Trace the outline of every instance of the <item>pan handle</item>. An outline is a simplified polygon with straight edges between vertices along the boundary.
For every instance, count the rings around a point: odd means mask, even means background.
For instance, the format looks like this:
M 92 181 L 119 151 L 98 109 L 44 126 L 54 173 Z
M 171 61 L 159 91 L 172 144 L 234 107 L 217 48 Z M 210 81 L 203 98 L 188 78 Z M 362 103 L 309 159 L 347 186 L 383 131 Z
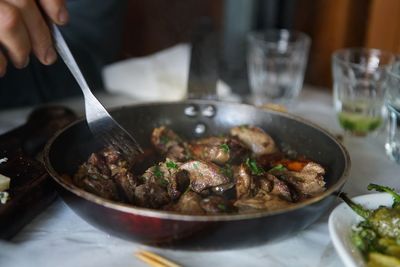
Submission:
M 198 99 L 217 100 L 216 87 L 218 76 L 218 57 L 219 39 L 217 33 L 212 31 L 212 22 L 208 19 L 203 19 L 198 28 L 194 31 L 191 46 L 191 53 L 188 86 L 188 93 L 187 95 L 188 99 Z

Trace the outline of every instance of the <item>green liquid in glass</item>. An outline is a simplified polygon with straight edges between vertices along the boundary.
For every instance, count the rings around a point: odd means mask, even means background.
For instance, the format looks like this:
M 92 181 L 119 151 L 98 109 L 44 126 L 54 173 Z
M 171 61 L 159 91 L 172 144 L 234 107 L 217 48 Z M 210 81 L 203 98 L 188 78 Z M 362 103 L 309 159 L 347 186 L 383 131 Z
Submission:
M 382 119 L 379 117 L 369 116 L 355 113 L 345 112 L 340 112 L 338 115 L 339 121 L 341 125 L 344 129 L 349 131 L 356 135 L 365 135 L 377 129 L 382 123 Z

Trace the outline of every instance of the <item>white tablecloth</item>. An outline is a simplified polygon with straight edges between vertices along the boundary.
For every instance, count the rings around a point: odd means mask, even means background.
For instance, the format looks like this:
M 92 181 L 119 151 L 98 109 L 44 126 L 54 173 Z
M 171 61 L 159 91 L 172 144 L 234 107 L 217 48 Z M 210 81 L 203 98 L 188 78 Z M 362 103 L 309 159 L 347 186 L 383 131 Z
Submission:
M 146 247 L 137 243 L 125 241 L 107 234 L 93 227 L 79 217 L 59 199 L 28 225 L 10 242 L 0 243 L 0 265 L 9 267 L 16 266 L 20 267 L 27 266 L 56 267 L 69 266 L 91 266 L 95 267 L 110 266 L 148 266 L 134 256 L 134 252 L 143 248 L 153 251 L 170 259 L 184 266 L 292 266 L 332 267 L 343 266 L 333 247 L 329 237 L 327 222 L 329 212 L 318 221 L 303 231 L 294 235 L 290 238 L 281 241 L 246 249 L 240 249 L 216 251 L 195 251 L 171 250 Z M 344 142 L 351 156 L 352 164 L 350 176 L 344 190 L 352 196 L 367 193 L 366 186 L 369 182 L 381 183 L 396 188 L 400 188 L 400 166 L 387 159 L 383 147 L 383 135 L 361 139 L 345 138 Z M 341 132 L 332 108 L 331 97 L 328 91 L 320 91 L 305 89 L 302 93 L 298 104 L 293 111 L 299 115 L 309 119 L 334 133 Z M 0 132 L 22 123 L 29 109 L 0 112 Z M 133 102 L 125 97 L 117 97 L 103 96 L 102 101 L 111 106 Z M 80 106 L 76 101 L 72 100 L 67 103 L 76 109 Z

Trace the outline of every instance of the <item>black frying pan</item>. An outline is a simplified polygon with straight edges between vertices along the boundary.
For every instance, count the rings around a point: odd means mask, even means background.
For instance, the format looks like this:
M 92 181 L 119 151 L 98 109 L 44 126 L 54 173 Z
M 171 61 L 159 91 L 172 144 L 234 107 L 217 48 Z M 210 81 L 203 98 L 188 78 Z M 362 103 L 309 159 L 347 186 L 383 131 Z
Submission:
M 231 127 L 244 124 L 259 126 L 271 135 L 281 147 L 289 147 L 304 156 L 323 165 L 327 170 L 326 178 L 327 190 L 322 195 L 282 210 L 272 212 L 264 211 L 252 214 L 191 216 L 130 206 L 103 199 L 76 187 L 63 174 L 72 175 L 81 163 L 86 160 L 91 153 L 103 147 L 92 136 L 84 120 L 78 121 L 65 129 L 48 142 L 44 152 L 44 159 L 47 170 L 57 183 L 62 197 L 75 212 L 91 224 L 111 234 L 148 244 L 175 245 L 182 245 L 186 248 L 207 248 L 241 246 L 247 246 L 290 236 L 312 224 L 326 212 L 333 202 L 337 193 L 344 184 L 350 168 L 350 159 L 345 149 L 334 137 L 324 130 L 302 119 L 286 114 L 261 109 L 246 105 L 200 100 L 189 100 L 185 102 L 144 104 L 118 108 L 111 113 L 118 122 L 136 137 L 139 143 L 145 148 L 150 146 L 150 135 L 153 128 L 162 125 L 167 125 L 183 137 L 189 139 L 210 135 L 217 135 L 228 132 Z

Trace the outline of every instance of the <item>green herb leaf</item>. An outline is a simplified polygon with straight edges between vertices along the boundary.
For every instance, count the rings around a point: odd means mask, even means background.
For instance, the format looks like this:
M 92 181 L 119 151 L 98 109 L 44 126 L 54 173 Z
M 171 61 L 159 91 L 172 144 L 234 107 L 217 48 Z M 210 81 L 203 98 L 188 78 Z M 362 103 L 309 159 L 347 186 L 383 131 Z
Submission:
M 279 164 L 275 166 L 268 171 L 285 171 L 288 169 L 281 164 Z
M 155 166 L 154 167 L 153 172 L 154 176 L 156 176 L 158 178 L 163 178 L 164 174 L 163 173 L 160 169 L 158 165 L 157 165 Z
M 160 137 L 160 142 L 165 145 L 166 144 L 171 140 L 167 137 L 168 136 L 163 135 L 161 136 Z
M 221 148 L 225 153 L 229 153 L 230 151 L 230 149 L 228 145 L 226 144 L 221 144 L 220 146 L 220 150 Z
M 245 163 L 250 170 L 253 175 L 261 175 L 265 173 L 264 169 L 258 166 L 256 161 L 253 159 L 247 158 Z
M 171 161 L 167 161 L 166 163 L 166 167 L 169 169 L 178 169 L 178 166 L 175 162 Z

